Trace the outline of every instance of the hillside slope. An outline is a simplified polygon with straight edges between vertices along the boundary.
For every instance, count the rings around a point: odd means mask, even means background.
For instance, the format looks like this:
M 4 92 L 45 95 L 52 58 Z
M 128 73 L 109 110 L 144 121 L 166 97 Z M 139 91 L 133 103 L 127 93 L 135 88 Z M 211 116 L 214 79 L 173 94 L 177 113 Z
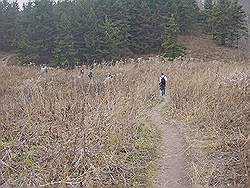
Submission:
M 115 186 L 137 186 L 148 187 L 157 180 L 156 163 L 160 148 L 170 135 L 164 133 L 146 118 L 151 109 L 155 110 L 153 120 L 158 117 L 174 123 L 180 131 L 181 140 L 176 140 L 181 146 L 182 140 L 188 144 L 185 158 L 189 160 L 191 183 L 203 186 L 242 187 L 247 187 L 246 149 L 247 137 L 247 115 L 248 107 L 247 92 L 249 69 L 248 60 L 236 50 L 217 47 L 205 36 L 200 37 L 191 36 L 180 39 L 189 47 L 187 57 L 170 62 L 163 58 L 156 56 L 123 60 L 113 66 L 99 65 L 94 66 L 94 80 L 90 81 L 86 78 L 80 77 L 78 69 L 70 70 L 55 69 L 49 68 L 48 75 L 40 75 L 38 67 L 30 66 L 0 65 L 0 142 L 1 176 L 0 183 L 4 186 L 74 186 L 96 187 Z M 161 72 L 167 73 L 169 80 L 168 86 L 170 101 L 162 110 L 153 108 L 162 101 L 158 94 L 158 78 Z M 105 81 L 108 71 L 115 76 L 112 81 Z

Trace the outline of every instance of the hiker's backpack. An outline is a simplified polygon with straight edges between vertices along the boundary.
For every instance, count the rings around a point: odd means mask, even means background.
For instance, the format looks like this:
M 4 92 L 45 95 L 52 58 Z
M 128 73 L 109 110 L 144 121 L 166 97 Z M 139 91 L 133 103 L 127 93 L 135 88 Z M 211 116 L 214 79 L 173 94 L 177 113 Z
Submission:
M 166 85 L 166 81 L 164 77 L 162 77 L 161 80 L 160 84 L 161 86 L 165 86 Z

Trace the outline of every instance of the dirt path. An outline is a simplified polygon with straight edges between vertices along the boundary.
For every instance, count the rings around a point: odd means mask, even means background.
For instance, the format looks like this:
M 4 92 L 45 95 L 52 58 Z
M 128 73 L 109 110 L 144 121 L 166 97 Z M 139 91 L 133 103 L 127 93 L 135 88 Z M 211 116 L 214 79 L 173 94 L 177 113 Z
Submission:
M 154 124 L 158 127 L 162 135 L 162 142 L 160 148 L 160 165 L 158 175 L 158 182 L 156 187 L 165 188 L 187 188 L 192 187 L 190 178 L 188 175 L 189 170 L 188 166 L 186 162 L 185 151 L 187 150 L 187 146 L 184 141 L 182 136 L 179 131 L 177 126 L 173 123 L 164 119 L 161 115 L 161 110 L 166 106 L 168 102 L 168 98 L 165 98 L 164 101 L 152 109 L 151 114 L 151 119 Z

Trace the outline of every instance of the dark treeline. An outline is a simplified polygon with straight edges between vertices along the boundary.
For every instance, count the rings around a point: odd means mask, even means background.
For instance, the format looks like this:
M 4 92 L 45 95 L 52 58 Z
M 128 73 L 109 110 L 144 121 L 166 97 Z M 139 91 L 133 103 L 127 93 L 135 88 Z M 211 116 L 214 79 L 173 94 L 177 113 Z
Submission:
M 233 47 L 238 47 L 239 40 L 243 37 L 247 37 L 247 30 L 248 32 L 247 23 L 247 17 L 245 12 L 242 7 L 238 2 L 238 0 L 205 0 L 203 15 L 204 21 L 203 23 L 205 32 L 211 34 L 218 44 Z
M 222 40 L 224 34 L 218 31 L 221 24 L 224 18 L 212 20 L 222 12 L 216 12 L 218 8 L 217 3 L 211 2 L 211 8 L 208 0 L 206 11 L 200 11 L 195 0 L 81 0 L 69 1 L 67 0 L 56 2 L 49 0 L 39 0 L 25 4 L 20 11 L 17 2 L 9 3 L 5 0 L 0 2 L 0 49 L 15 49 L 19 52 L 21 61 L 25 63 L 30 62 L 38 64 L 45 63 L 56 66 L 69 67 L 85 62 L 108 60 L 134 54 L 141 55 L 139 54 L 157 53 L 169 50 L 163 54 L 170 54 L 174 57 L 182 54 L 182 47 L 177 44 L 176 38 L 177 34 L 186 34 L 191 32 L 197 28 L 199 20 L 206 25 L 207 32 L 213 34 L 214 38 L 219 38 L 222 44 L 226 44 L 229 39 Z M 237 12 L 242 11 L 241 7 L 237 4 L 239 10 L 234 10 Z M 236 38 L 242 37 L 240 33 L 237 34 Z M 240 16 L 242 22 L 244 16 Z M 217 7 L 216 11 L 213 7 Z M 243 11 L 240 15 L 244 15 Z M 199 18 L 203 15 L 203 19 Z

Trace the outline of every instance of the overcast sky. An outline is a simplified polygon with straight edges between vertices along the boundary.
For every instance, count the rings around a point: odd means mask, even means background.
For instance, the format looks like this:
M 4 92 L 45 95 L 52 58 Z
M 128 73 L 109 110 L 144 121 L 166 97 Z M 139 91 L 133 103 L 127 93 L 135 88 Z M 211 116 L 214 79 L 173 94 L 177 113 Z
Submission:
M 30 0 L 17 0 L 19 4 L 22 4 L 28 2 Z M 12 1 L 14 0 L 9 0 Z
M 16 0 L 20 3 L 18 4 L 22 4 L 28 2 L 30 0 Z
M 27 2 L 29 1 L 27 0 L 18 0 L 18 2 L 22 4 L 22 3 Z
M 25 3 L 30 1 L 28 0 L 17 0 L 17 1 L 19 4 L 19 6 L 22 6 L 24 2 Z M 14 0 L 7 0 L 10 2 L 16 1 Z

